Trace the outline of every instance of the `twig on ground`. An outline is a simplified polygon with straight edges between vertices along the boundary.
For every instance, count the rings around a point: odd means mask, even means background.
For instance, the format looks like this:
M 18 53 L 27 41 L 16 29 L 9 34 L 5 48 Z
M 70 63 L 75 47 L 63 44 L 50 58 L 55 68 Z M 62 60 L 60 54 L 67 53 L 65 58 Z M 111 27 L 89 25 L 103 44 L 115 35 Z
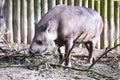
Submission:
M 118 44 L 113 47 L 109 49 L 106 49 L 104 53 L 95 61 L 89 66 L 89 69 L 91 69 L 101 58 L 109 52 L 116 48 L 116 47 L 120 46 L 120 44 Z
M 59 64 L 49 63 L 47 63 L 51 65 L 50 66 L 56 67 L 60 67 L 70 69 L 80 71 L 89 72 L 94 73 L 103 77 L 110 78 L 112 79 L 112 77 L 108 76 L 105 75 L 100 73 L 93 70 L 91 70 L 86 68 L 82 69 L 84 68 L 71 67 L 61 65 Z
M 114 79 L 112 77 L 108 76 L 107 76 L 104 74 L 102 74 L 93 70 L 89 70 L 89 72 L 94 73 L 101 76 L 105 78 L 107 78 Z
M 49 65 L 53 67 L 59 67 L 66 68 L 79 71 L 89 71 L 89 69 L 88 69 L 84 68 L 86 69 L 81 68 L 81 69 L 76 67 L 72 67 L 64 66 L 60 64 L 57 64 L 48 62 Z
M 25 51 L 26 49 L 26 52 L 28 48 L 25 48 L 18 50 L 13 49 L 9 47 L 8 49 L 8 46 L 0 46 L 0 52 L 1 50 L 0 57 L 1 58 L 7 56 L 20 57 L 24 56 L 28 56 L 27 52 L 25 55 L 25 53 L 21 53 L 21 51 Z M 2 54 L 1 55 L 1 53 L 2 53 Z
M 5 40 L 4 35 L 8 34 L 9 33 L 11 32 L 9 31 L 8 31 L 4 33 L 1 37 L 3 41 L 4 41 L 6 45 L 8 45 L 9 48 L 12 49 L 10 45 L 6 39 Z

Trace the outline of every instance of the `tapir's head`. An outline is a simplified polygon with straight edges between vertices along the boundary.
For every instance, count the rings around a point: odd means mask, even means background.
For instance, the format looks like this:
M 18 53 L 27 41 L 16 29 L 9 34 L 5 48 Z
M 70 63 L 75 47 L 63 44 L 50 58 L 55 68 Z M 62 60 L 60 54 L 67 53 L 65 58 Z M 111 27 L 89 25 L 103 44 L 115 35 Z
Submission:
M 39 26 L 39 23 L 37 24 L 35 28 L 35 32 L 32 42 L 31 41 L 30 48 L 29 49 L 30 53 L 40 53 L 44 52 L 49 48 L 51 47 L 54 41 L 55 37 L 54 33 L 55 35 L 55 31 L 52 29 L 51 28 L 52 25 L 50 25 L 50 21 L 48 22 L 43 25 Z

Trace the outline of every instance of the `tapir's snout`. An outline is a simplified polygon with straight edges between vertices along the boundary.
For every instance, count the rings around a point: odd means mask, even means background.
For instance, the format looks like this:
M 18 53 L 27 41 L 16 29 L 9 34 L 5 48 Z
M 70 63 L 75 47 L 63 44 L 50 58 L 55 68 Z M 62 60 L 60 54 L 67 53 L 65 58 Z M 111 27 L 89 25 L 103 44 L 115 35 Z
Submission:
M 35 55 L 33 54 L 37 53 L 32 47 L 32 45 L 30 45 L 29 50 L 29 54 L 31 55 Z
M 30 47 L 29 49 L 29 54 L 32 55 L 36 53 L 32 50 L 31 49 Z
M 34 55 L 32 54 L 37 54 L 42 53 L 46 51 L 47 51 L 47 47 L 44 45 L 40 45 L 33 43 L 32 43 L 29 48 L 29 54 Z

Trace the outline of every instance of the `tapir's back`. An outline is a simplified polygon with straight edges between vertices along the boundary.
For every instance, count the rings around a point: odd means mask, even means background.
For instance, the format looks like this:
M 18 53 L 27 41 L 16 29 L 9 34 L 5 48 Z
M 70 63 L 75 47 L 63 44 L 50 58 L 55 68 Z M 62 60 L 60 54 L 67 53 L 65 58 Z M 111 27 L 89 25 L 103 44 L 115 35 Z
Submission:
M 59 26 L 60 30 L 58 30 L 58 34 L 62 36 L 64 37 L 62 38 L 66 38 L 67 37 L 75 39 L 76 37 L 82 33 L 82 34 L 79 39 L 83 40 L 83 41 L 87 41 L 89 40 L 91 41 L 93 37 L 99 36 L 102 30 L 102 20 L 100 15 L 95 11 L 91 9 L 82 7 L 78 7 L 68 6 L 61 5 L 55 8 L 57 8 L 62 7 L 61 10 L 62 8 L 62 12 L 59 15 Z M 83 39 L 84 37 L 84 40 Z

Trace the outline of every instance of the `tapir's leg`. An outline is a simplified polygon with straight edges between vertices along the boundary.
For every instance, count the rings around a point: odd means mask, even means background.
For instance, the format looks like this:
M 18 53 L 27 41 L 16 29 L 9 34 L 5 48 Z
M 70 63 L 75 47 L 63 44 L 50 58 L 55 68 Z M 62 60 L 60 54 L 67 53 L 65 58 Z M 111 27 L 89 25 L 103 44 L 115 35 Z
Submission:
M 69 56 L 70 54 L 68 54 L 69 51 L 72 47 L 73 46 L 73 40 L 71 39 L 66 42 L 66 44 L 65 44 L 65 58 L 66 58 L 65 60 L 65 64 L 66 66 L 71 66 L 70 59 L 69 58 L 70 56 Z M 67 58 L 66 57 L 67 57 Z
M 89 53 L 88 59 L 88 63 L 92 64 L 93 60 L 93 55 L 92 57 L 93 49 L 93 43 L 90 41 L 84 43 Z
M 60 64 L 63 59 L 63 54 L 61 52 L 60 47 L 58 48 L 59 56 L 59 62 Z

